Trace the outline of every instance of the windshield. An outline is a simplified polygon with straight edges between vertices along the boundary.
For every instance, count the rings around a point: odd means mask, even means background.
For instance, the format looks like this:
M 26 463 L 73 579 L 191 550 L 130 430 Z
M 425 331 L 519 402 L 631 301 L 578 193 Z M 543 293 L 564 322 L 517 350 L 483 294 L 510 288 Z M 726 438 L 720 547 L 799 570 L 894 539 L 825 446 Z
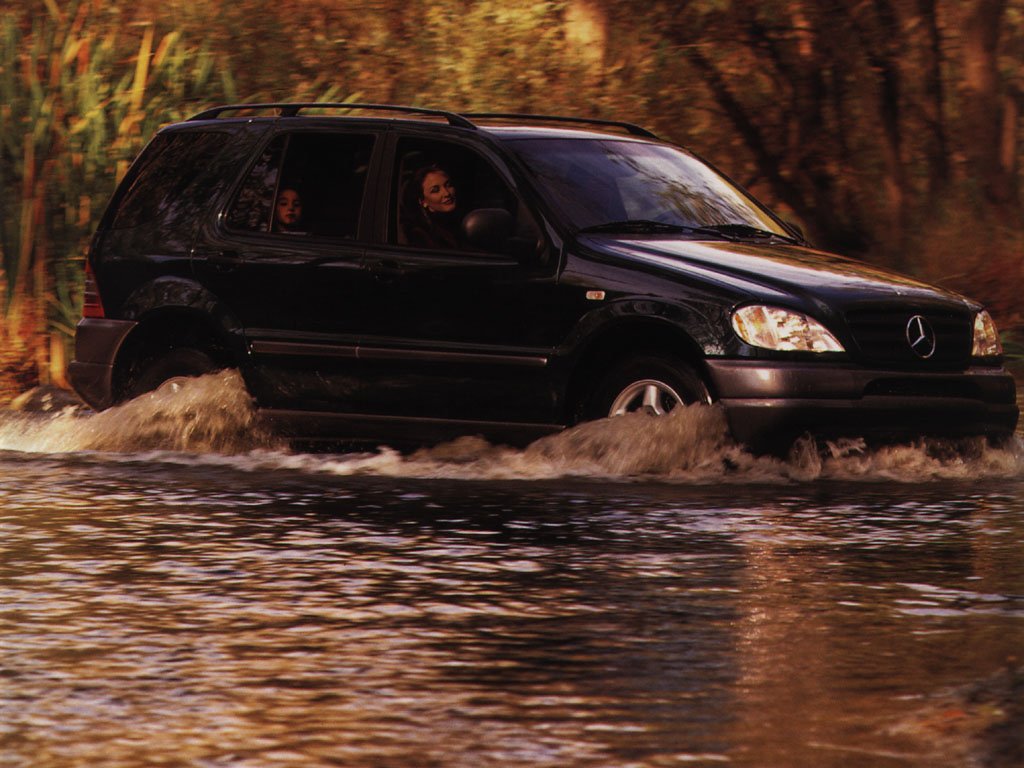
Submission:
M 749 197 L 697 158 L 676 147 L 617 139 L 518 139 L 510 142 L 512 149 L 535 175 L 577 229 L 596 229 L 635 222 L 656 223 L 689 230 L 730 225 L 737 225 L 784 237 L 791 236 Z

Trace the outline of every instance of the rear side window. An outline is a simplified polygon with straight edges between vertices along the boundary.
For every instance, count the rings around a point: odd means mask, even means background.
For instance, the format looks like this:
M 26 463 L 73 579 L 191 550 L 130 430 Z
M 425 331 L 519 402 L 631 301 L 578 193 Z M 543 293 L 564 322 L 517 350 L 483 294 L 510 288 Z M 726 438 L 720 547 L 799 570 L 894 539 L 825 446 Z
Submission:
M 203 212 L 222 181 L 216 174 L 204 173 L 210 169 L 214 159 L 227 142 L 227 135 L 219 132 L 180 132 L 159 134 L 149 144 L 143 154 L 133 166 L 125 182 L 126 187 L 110 225 L 116 229 L 135 227 L 156 220 L 166 218 L 168 214 L 194 216 Z
M 254 231 L 267 231 L 270 226 L 274 197 L 286 141 L 286 136 L 280 136 L 264 149 L 244 181 L 228 213 L 228 224 L 233 228 Z
M 240 187 L 228 211 L 227 222 L 229 227 L 244 231 L 294 235 L 357 238 L 374 137 L 344 133 L 309 133 L 297 132 L 278 136 L 265 148 Z

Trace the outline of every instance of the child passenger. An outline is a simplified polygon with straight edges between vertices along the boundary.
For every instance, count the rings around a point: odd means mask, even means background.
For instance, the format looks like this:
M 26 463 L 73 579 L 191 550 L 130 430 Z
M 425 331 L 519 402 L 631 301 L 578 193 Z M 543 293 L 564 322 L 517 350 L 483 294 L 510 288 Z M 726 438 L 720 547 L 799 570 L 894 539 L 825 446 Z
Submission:
M 280 190 L 276 203 L 275 212 L 274 231 L 298 234 L 303 233 L 302 220 L 302 201 L 300 193 L 295 188 L 287 187 Z

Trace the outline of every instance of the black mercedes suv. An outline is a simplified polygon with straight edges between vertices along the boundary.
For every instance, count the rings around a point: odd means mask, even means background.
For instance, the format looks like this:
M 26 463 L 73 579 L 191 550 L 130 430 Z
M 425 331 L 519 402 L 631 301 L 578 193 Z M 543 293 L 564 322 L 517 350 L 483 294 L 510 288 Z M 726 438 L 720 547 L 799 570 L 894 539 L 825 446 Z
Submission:
M 720 403 L 734 438 L 756 450 L 783 445 L 803 433 L 905 439 L 923 435 L 1008 437 L 1018 421 L 1014 381 L 1002 365 L 1000 339 L 983 305 L 936 287 L 810 247 L 801 234 L 704 161 L 633 124 L 532 115 L 464 114 L 397 106 L 297 103 L 217 107 L 159 131 L 133 164 L 109 204 L 90 246 L 84 309 L 69 374 L 79 394 L 98 410 L 137 396 L 172 378 L 237 367 L 267 423 L 285 436 L 302 440 L 430 442 L 470 433 L 519 444 L 578 422 L 640 410 L 661 415 L 680 404 Z

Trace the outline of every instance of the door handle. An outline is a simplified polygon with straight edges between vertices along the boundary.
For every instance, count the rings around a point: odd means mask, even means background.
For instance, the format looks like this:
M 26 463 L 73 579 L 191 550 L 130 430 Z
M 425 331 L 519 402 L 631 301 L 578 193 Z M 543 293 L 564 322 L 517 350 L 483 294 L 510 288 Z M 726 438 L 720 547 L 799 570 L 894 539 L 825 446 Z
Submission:
M 395 283 L 402 275 L 404 271 L 400 263 L 394 260 L 387 259 L 377 262 L 372 269 L 374 278 L 376 282 L 389 285 Z
M 212 251 L 201 255 L 214 270 L 220 272 L 230 272 L 237 268 L 244 260 L 239 252 L 231 250 L 222 250 L 218 251 Z

